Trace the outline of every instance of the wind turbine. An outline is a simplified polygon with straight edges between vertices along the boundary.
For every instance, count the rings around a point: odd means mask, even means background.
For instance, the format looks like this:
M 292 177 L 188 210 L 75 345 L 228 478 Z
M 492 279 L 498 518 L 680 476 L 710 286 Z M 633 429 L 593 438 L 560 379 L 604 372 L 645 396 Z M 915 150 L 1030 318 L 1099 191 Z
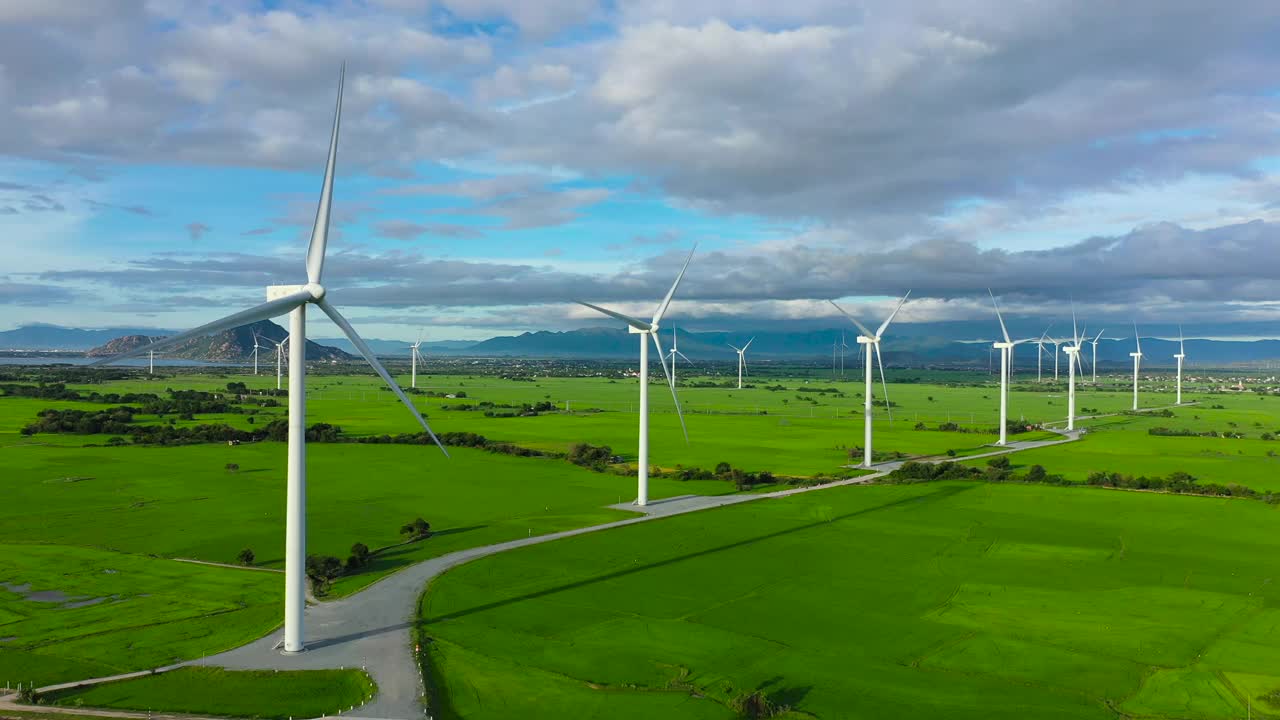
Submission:
M 872 358 L 873 351 L 876 363 L 879 367 L 885 398 L 886 411 L 891 423 L 892 418 L 880 350 L 880 344 L 883 334 L 910 295 L 910 290 L 898 303 L 893 311 L 874 334 L 833 301 L 828 301 L 856 326 L 861 333 L 857 338 L 857 343 L 866 346 L 865 361 L 864 439 L 864 467 L 872 467 L 872 433 L 873 399 Z
M 408 348 L 411 350 L 411 388 L 416 388 L 416 369 L 418 361 L 421 357 L 419 349 L 423 341 L 421 330 L 417 341 Z
M 743 376 L 746 364 L 745 361 L 745 354 L 750 345 L 754 340 L 754 336 L 741 348 L 728 343 L 728 346 L 734 349 L 738 355 L 738 389 L 743 389 Z
M 840 355 L 840 376 L 843 380 L 845 376 L 845 353 L 849 346 L 847 344 L 844 331 L 841 334 L 839 357 Z
M 1067 431 L 1073 431 L 1076 412 L 1076 394 L 1075 387 L 1076 367 L 1081 361 L 1079 354 L 1084 340 L 1078 331 L 1075 311 L 1072 307 L 1073 331 L 1072 341 L 1063 348 L 1063 352 L 1068 355 L 1068 372 L 1069 378 Z
M 833 380 L 838 379 L 837 370 L 837 356 L 839 352 L 840 343 L 834 340 L 833 339 L 832 348 L 832 366 Z
M 1054 372 L 1054 383 L 1058 382 L 1059 378 L 1059 350 L 1063 342 L 1054 338 L 1051 337 L 1047 338 L 1048 342 L 1054 346 L 1054 357 L 1055 361 Z
M 1181 326 L 1179 324 L 1179 352 L 1174 356 L 1177 361 L 1176 404 L 1182 405 L 1182 372 L 1184 360 L 1186 356 L 1185 351 L 1183 334 Z
M 148 374 L 154 374 L 154 350 L 149 350 L 149 369 Z
M 1097 346 L 1100 339 L 1105 330 L 1103 328 L 1091 342 L 1092 348 L 1092 382 L 1095 386 L 1097 383 Z
M 256 331 L 252 331 L 253 339 L 253 350 L 254 374 L 259 375 L 258 364 L 259 349 L 267 349 L 268 346 L 262 345 L 258 342 L 260 337 Z
M 282 374 L 282 363 L 285 352 L 284 347 L 289 341 L 290 337 L 286 337 L 283 341 L 273 341 L 276 346 L 277 383 L 277 390 L 281 390 Z M 292 371 L 292 367 L 289 369 Z
M 691 361 L 678 350 L 678 336 L 675 325 L 672 326 L 672 346 L 668 353 L 670 360 L 670 372 L 672 385 L 676 384 L 676 356 L 684 359 L 691 364 Z
M 315 304 L 336 324 L 447 456 L 447 452 L 419 412 L 377 359 L 371 349 L 345 318 L 329 301 L 326 288 L 321 284 L 328 234 L 345 70 L 345 64 L 340 76 L 330 144 L 316 218 L 305 261 L 306 281 L 304 285 L 269 286 L 266 290 L 267 302 L 140 348 L 92 363 L 100 365 L 172 346 L 187 340 L 289 313 L 290 321 L 288 419 L 288 445 L 286 519 L 284 653 L 304 651 L 304 632 L 306 533 L 305 499 L 306 495 L 306 345 L 305 322 L 307 305 Z
M 1138 411 L 1138 390 L 1140 363 L 1142 356 L 1139 333 L 1135 322 L 1134 324 L 1136 351 L 1130 354 L 1134 361 L 1133 390 L 1133 410 Z
M 1047 331 L 1052 328 L 1052 323 L 1046 329 L 1040 338 L 1036 342 L 1038 351 L 1037 354 L 1037 383 L 1042 382 L 1042 363 L 1043 347 L 1047 340 Z
M 640 387 L 638 457 L 638 491 L 636 505 L 647 506 L 648 476 L 648 347 L 646 337 L 652 339 L 669 386 L 685 438 L 688 443 L 688 436 L 674 382 L 667 368 L 658 332 L 660 322 L 671 302 L 696 248 L 695 244 L 669 291 L 657 308 L 651 321 L 644 321 L 583 301 L 575 302 L 627 323 L 630 333 L 640 335 L 640 355 L 639 378 Z
M 1004 342 L 994 342 L 992 347 L 1000 352 L 1000 395 L 999 438 L 996 445 L 1007 445 L 1007 415 L 1009 376 L 1009 361 L 1014 343 L 1009 335 L 997 302 L 990 288 L 989 292 L 998 318 Z

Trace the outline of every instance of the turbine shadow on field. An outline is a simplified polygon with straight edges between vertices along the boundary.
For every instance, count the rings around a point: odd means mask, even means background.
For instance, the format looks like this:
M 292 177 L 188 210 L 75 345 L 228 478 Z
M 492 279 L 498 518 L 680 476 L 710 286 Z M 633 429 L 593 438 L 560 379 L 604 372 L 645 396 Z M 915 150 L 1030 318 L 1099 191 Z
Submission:
M 730 543 L 612 572 L 546 589 L 457 611 L 422 621 L 423 625 L 454 619 L 533 599 L 544 597 L 564 591 L 577 589 L 697 558 L 716 554 L 720 552 L 744 547 L 878 511 L 918 502 L 942 500 L 975 487 L 955 485 L 944 487 L 931 493 L 903 498 L 882 505 L 866 508 L 818 521 L 792 527 Z

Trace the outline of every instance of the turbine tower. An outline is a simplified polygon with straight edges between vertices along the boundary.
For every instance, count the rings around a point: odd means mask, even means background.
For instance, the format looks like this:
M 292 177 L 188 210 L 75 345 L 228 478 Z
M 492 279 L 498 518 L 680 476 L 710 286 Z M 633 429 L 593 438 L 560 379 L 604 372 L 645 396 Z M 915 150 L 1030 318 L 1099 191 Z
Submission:
M 1174 356 L 1177 362 L 1176 400 L 1176 405 L 1182 405 L 1182 373 L 1185 356 L 1185 351 L 1183 334 L 1181 326 L 1179 326 L 1179 352 Z
M 1138 391 L 1140 363 L 1143 356 L 1141 350 L 1139 333 L 1135 321 L 1134 325 L 1135 335 L 1136 351 L 1130 354 L 1134 361 L 1133 382 L 1133 410 L 1137 411 L 1139 408 Z
M 1080 354 L 1082 347 L 1083 339 L 1078 330 L 1075 311 L 1072 307 L 1073 331 L 1072 340 L 1063 348 L 1063 352 L 1068 355 L 1068 374 L 1069 378 L 1068 397 L 1068 407 L 1067 430 L 1072 432 L 1075 428 L 1076 404 L 1076 392 L 1075 388 L 1076 368 L 1081 361 Z
M 340 76 L 330 145 L 317 213 L 305 261 L 306 283 L 302 285 L 274 286 L 266 288 L 267 302 L 135 350 L 98 361 L 90 365 L 100 365 L 139 355 L 150 350 L 160 350 L 188 340 L 288 313 L 290 321 L 288 419 L 288 442 L 285 571 L 285 610 L 283 651 L 287 654 L 304 651 L 304 632 L 306 533 L 305 499 L 306 495 L 306 346 L 305 323 L 307 305 L 316 305 L 336 324 L 447 456 L 447 452 L 419 412 L 377 359 L 372 350 L 327 297 L 327 291 L 321 282 L 328 236 L 345 66 Z
M 828 301 L 857 327 L 861 334 L 857 338 L 857 343 L 866 346 L 865 358 L 864 441 L 864 458 L 863 467 L 872 467 L 873 380 L 872 375 L 872 355 L 874 351 L 875 361 L 879 367 L 882 385 L 884 391 L 886 411 L 891 423 L 892 418 L 880 350 L 882 336 L 909 296 L 910 290 L 898 303 L 893 311 L 874 334 L 833 301 Z
M 267 349 L 267 346 L 259 344 L 259 335 L 255 330 L 252 331 L 253 339 L 253 350 L 254 374 L 259 375 L 258 365 L 259 349 Z
M 668 353 L 670 360 L 670 371 L 672 384 L 675 385 L 677 376 L 676 369 L 676 356 L 684 359 L 691 364 L 691 361 L 678 350 L 678 336 L 675 325 L 672 326 L 672 345 Z
M 745 361 L 745 354 L 750 345 L 754 340 L 754 336 L 741 348 L 728 343 L 728 346 L 734 349 L 738 355 L 738 382 L 737 389 L 743 389 L 743 377 L 746 364 Z
M 997 302 L 990 288 L 988 293 L 991 297 L 1000 326 L 1004 342 L 993 343 L 993 348 L 1000 352 L 1000 391 L 999 438 L 996 444 L 1003 446 L 1007 444 L 1007 423 L 1009 380 L 1009 361 L 1014 344 L 1009 335 Z
M 1052 328 L 1052 322 L 1046 329 L 1040 338 L 1036 341 L 1037 347 L 1037 383 L 1042 383 L 1042 356 L 1044 352 L 1043 348 L 1047 341 L 1047 331 Z
M 846 351 L 849 347 L 846 341 L 845 333 L 842 331 L 841 335 L 839 355 L 840 361 L 840 377 L 842 380 L 845 376 L 845 355 Z
M 638 454 L 638 489 L 636 505 L 646 507 L 648 500 L 648 346 L 647 339 L 652 339 L 669 386 L 677 414 L 687 443 L 688 436 L 674 382 L 667 368 L 658 332 L 660 322 L 668 308 L 686 270 L 696 248 L 695 244 L 669 291 L 657 308 L 651 321 L 644 321 L 583 301 L 575 302 L 627 323 L 630 334 L 639 334 L 640 348 L 639 383 L 640 387 Z
M 1106 329 L 1100 331 L 1095 338 L 1091 341 L 1092 349 L 1092 384 L 1097 385 L 1097 347 L 1100 339 L 1105 330 Z
M 154 374 L 154 349 L 149 352 L 149 369 L 148 374 Z
M 418 340 L 407 349 L 411 349 L 411 388 L 416 388 L 416 372 L 417 364 L 421 356 L 419 349 L 423 341 L 421 329 Z
M 283 341 L 273 341 L 276 345 L 277 384 L 277 390 L 280 390 L 282 386 L 282 362 L 285 352 L 285 345 L 288 344 L 290 338 L 286 337 Z
M 1046 340 L 1054 346 L 1054 357 L 1055 361 L 1054 372 L 1054 381 L 1055 383 L 1059 381 L 1059 350 L 1063 342 L 1051 337 Z

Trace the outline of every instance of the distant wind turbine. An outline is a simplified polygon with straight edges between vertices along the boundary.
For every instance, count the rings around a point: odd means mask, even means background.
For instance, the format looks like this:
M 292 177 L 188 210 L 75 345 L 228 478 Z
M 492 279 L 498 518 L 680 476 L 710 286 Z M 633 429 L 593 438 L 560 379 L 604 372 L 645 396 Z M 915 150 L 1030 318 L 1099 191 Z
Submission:
M 285 352 L 285 345 L 288 344 L 290 337 L 286 337 L 283 341 L 273 341 L 276 346 L 277 383 L 277 390 L 282 389 L 282 363 Z
M 864 438 L 864 459 L 863 466 L 869 468 L 872 464 L 872 441 L 873 397 L 872 356 L 874 351 L 875 362 L 879 367 L 887 415 L 892 423 L 892 415 L 883 368 L 880 347 L 882 336 L 909 296 L 910 290 L 898 303 L 892 312 L 874 334 L 833 301 L 828 301 L 857 327 L 861 334 L 857 337 L 857 343 L 866 346 L 865 361 Z
M 997 444 L 1002 446 L 1007 444 L 1007 421 L 1009 382 L 1009 359 L 1014 344 L 1009 335 L 997 302 L 990 288 L 988 293 L 991 297 L 1000 326 L 1004 342 L 993 343 L 993 348 L 1000 352 L 1000 365 L 999 438 Z
M 1068 373 L 1069 377 L 1067 430 L 1073 432 L 1076 414 L 1076 391 L 1075 387 L 1076 369 L 1081 362 L 1080 355 L 1083 338 L 1078 331 L 1074 306 L 1072 310 L 1073 332 L 1071 342 L 1064 347 L 1063 351 L 1068 357 Z
M 738 355 L 738 389 L 743 389 L 743 377 L 746 367 L 745 354 L 750 345 L 754 340 L 754 336 L 741 348 L 728 343 L 728 346 L 734 349 Z
M 253 350 L 254 374 L 257 375 L 259 374 L 258 364 L 259 352 L 260 349 L 267 349 L 268 346 L 262 345 L 259 342 L 260 336 L 255 330 L 252 331 L 253 341 Z
M 1044 351 L 1043 347 L 1047 340 L 1047 331 L 1052 328 L 1052 322 L 1046 329 L 1040 338 L 1036 341 L 1037 347 L 1037 383 L 1042 382 L 1042 358 Z
M 1100 339 L 1105 330 L 1103 328 L 1091 342 L 1092 348 L 1092 382 L 1095 386 L 1097 383 L 1097 347 Z
M 1140 344 L 1140 338 L 1137 327 L 1135 322 L 1134 324 L 1136 351 L 1130 354 L 1134 361 L 1133 386 L 1133 410 L 1139 410 L 1139 405 L 1138 393 L 1139 391 L 1139 377 L 1140 363 L 1143 356 Z
M 1183 334 L 1181 326 L 1179 324 L 1179 352 L 1174 356 L 1177 361 L 1176 401 L 1177 406 L 1182 404 L 1182 373 L 1185 356 L 1185 351 Z
M 688 436 L 674 382 L 667 368 L 658 332 L 660 322 L 668 308 L 696 249 L 695 244 L 669 291 L 657 308 L 651 321 L 643 321 L 603 307 L 581 301 L 575 302 L 627 323 L 630 333 L 640 335 L 640 358 L 639 375 L 640 391 L 638 457 L 638 490 L 636 504 L 640 506 L 648 505 L 648 398 L 648 338 L 652 339 L 669 386 L 684 435 L 687 443 Z
M 668 353 L 670 360 L 670 372 L 672 385 L 675 385 L 677 377 L 676 364 L 676 356 L 685 359 L 687 363 L 692 363 L 683 353 L 678 350 L 678 334 L 675 326 L 673 324 L 672 331 L 672 345 Z
M 288 313 L 290 321 L 288 419 L 288 449 L 286 515 L 284 653 L 304 651 L 303 619 L 305 600 L 306 517 L 305 512 L 306 484 L 306 344 L 305 323 L 307 305 L 316 305 L 336 324 L 447 456 L 447 452 L 419 412 L 377 359 L 371 349 L 327 297 L 327 290 L 321 283 L 327 244 L 341 110 L 344 69 L 340 76 L 330 145 L 316 218 L 305 261 L 306 284 L 267 287 L 267 302 L 135 350 L 90 364 L 99 365 L 173 346 L 188 340 Z
M 421 359 L 421 354 L 419 349 L 423 342 L 422 335 L 422 331 L 420 330 L 418 340 L 407 349 L 411 349 L 411 388 L 416 388 L 416 370 L 419 359 Z

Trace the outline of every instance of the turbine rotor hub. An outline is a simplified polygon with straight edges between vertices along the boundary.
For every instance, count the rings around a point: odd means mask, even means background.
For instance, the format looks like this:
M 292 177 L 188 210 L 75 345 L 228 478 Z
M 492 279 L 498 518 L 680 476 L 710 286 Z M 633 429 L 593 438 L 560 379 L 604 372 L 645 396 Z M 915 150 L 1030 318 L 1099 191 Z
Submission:
M 318 301 L 323 299 L 327 291 L 320 283 L 308 283 L 302 288 L 311 294 L 314 301 Z

